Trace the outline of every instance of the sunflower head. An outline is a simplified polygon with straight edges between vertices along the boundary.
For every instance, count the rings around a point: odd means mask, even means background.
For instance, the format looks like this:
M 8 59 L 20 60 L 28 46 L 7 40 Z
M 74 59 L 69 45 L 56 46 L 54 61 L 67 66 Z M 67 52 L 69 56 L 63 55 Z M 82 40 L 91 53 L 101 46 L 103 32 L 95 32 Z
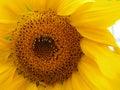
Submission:
M 118 77 L 119 73 L 119 69 L 120 63 L 119 64 L 120 55 L 116 52 L 111 51 L 107 46 L 111 46 L 117 50 L 118 50 L 118 46 L 116 44 L 115 40 L 112 35 L 106 28 L 114 23 L 113 22 L 119 18 L 120 14 L 117 10 L 120 10 L 120 5 L 115 2 L 98 1 L 88 0 L 54 0 L 48 1 L 50 0 L 19 0 L 21 1 L 12 0 L 13 2 L 9 0 L 1 1 L 0 8 L 0 57 L 0 89 L 5 90 L 20 90 L 21 88 L 24 90 L 45 90 L 43 89 L 50 90 L 105 90 L 118 89 L 114 83 L 119 83 Z M 8 89 L 5 88 L 7 85 Z M 110 21 L 108 20 L 113 19 Z M 109 6 L 106 5 L 109 4 Z
M 81 36 L 78 32 L 74 26 L 70 25 L 68 18 L 70 17 L 61 16 L 57 15 L 54 11 L 53 11 L 50 10 L 41 12 L 37 11 L 31 12 L 26 15 L 23 15 L 17 23 L 17 26 L 15 30 L 14 29 L 11 35 L 11 44 L 13 44 L 11 50 L 14 62 L 17 68 L 18 72 L 22 72 L 24 76 L 29 77 L 27 78 L 31 81 L 38 82 L 40 83 L 41 82 L 46 84 L 49 85 L 55 84 L 57 82 L 61 82 L 68 79 L 72 74 L 75 71 L 77 71 L 77 64 L 80 59 L 82 52 L 80 46 L 80 40 Z

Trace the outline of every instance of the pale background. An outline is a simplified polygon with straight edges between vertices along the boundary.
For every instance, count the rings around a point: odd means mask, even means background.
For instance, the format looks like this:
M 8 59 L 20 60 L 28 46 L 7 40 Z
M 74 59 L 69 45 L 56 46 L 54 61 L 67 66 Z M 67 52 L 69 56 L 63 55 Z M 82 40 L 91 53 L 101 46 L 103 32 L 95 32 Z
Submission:
M 116 21 L 114 25 L 110 27 L 109 28 L 109 29 L 114 36 L 119 46 L 120 46 L 120 20 Z

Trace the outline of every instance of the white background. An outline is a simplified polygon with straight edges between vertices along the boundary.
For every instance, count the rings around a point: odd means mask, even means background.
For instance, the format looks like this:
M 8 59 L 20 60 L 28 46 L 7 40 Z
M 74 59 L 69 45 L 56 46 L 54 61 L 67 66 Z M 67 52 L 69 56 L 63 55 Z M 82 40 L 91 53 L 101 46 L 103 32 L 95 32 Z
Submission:
M 120 20 L 118 20 L 114 25 L 109 28 L 109 29 L 114 36 L 119 46 L 120 46 Z

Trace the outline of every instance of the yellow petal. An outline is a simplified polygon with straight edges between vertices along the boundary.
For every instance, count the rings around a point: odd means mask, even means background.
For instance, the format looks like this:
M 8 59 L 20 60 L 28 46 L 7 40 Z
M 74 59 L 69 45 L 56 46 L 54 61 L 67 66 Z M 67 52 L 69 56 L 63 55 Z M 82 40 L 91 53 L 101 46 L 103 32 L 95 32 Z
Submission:
M 111 0 L 111 1 L 104 0 L 100 1 L 102 0 L 97 0 L 97 1 L 93 3 L 94 4 L 88 6 L 87 4 L 86 4 L 88 7 L 87 9 L 84 5 L 85 9 L 83 10 L 81 10 L 81 8 L 76 11 L 72 16 L 71 14 L 71 23 L 76 26 L 87 25 L 88 27 L 92 26 L 93 28 L 94 26 L 101 27 L 107 27 L 113 25 L 111 24 L 115 24 L 113 23 L 120 18 L 120 12 L 117 11 L 120 11 L 120 2 L 118 1 L 114 2 L 116 1 Z
M 52 9 L 53 11 L 57 11 L 58 7 L 60 4 L 62 0 L 46 0 L 47 4 L 46 2 L 46 9 L 49 10 L 47 9 Z
M 47 87 L 40 86 L 39 85 L 38 90 L 45 90 L 46 88 Z
M 7 44 L 10 38 L 9 38 L 11 34 L 11 33 L 15 28 L 16 25 L 12 24 L 8 23 L 10 24 L 0 23 L 0 42 L 1 40 L 0 44 L 3 44 L 1 43 L 6 44 Z
M 23 78 L 22 77 L 14 81 L 10 81 L 12 82 L 8 84 L 10 85 L 8 90 L 22 90 L 20 89 L 25 90 L 26 90 L 27 86 L 28 86 L 28 82 Z
M 94 26 L 95 27 L 85 25 L 83 26 L 78 27 L 78 31 L 82 36 L 91 40 L 105 44 L 112 46 L 118 47 L 117 46 L 116 41 L 111 33 L 108 29 Z
M 74 90 L 72 89 L 71 78 L 69 78 L 69 79 L 63 82 L 63 88 L 62 86 L 63 90 Z
M 35 85 L 37 84 L 29 83 L 26 89 L 27 90 L 38 90 L 38 87 Z
M 6 50 L 6 47 L 5 50 L 1 49 L 0 50 L 0 65 L 7 63 L 9 60 L 8 58 L 10 57 L 10 51 Z
M 28 79 L 24 78 L 22 75 L 18 75 L 18 73 L 16 71 L 16 67 L 15 68 L 14 66 L 15 70 L 13 74 L 12 76 L 11 74 L 11 81 L 8 83 L 9 87 L 8 85 L 9 89 L 10 90 L 22 90 L 20 89 L 25 90 L 27 90 L 25 89 L 29 86 L 30 82 L 29 83 Z M 7 80 L 6 79 L 6 81 L 7 81 Z M 6 86 L 7 86 L 7 85 L 6 84 Z
M 114 48 L 116 53 L 120 54 L 120 47 L 115 47 L 117 48 Z
M 9 56 L 10 56 L 10 53 L 12 53 L 10 52 L 10 48 L 11 48 L 10 46 L 11 46 L 9 41 L 5 39 L 5 36 L 2 37 L 2 38 L 0 38 L 0 64 L 3 64 L 4 62 L 6 62 Z M 1 37 L 1 36 L 0 36 Z
M 27 80 L 20 76 L 19 76 L 15 78 L 14 78 L 16 70 L 16 67 L 12 66 L 14 65 L 10 63 L 5 63 L 7 64 L 3 63 L 5 64 L 0 65 L 0 89 L 3 90 L 21 90 L 21 89 L 25 90 L 28 84 L 28 81 Z
M 111 80 L 110 81 L 111 84 L 113 89 L 111 90 L 120 90 L 120 74 L 119 76 Z
M 94 86 L 89 85 L 91 86 L 91 90 L 111 90 L 111 86 L 110 85 L 112 84 L 110 84 L 108 79 L 102 74 L 99 68 L 95 62 L 95 61 L 88 57 L 84 55 L 81 59 L 81 61 L 78 66 L 78 70 L 81 75 L 82 73 L 82 79 L 84 76 L 86 81 L 87 79 L 89 81 L 88 85 L 90 83 L 94 85 Z
M 85 54 L 85 55 L 90 57 L 91 58 L 96 62 L 100 69 L 102 73 L 106 76 L 110 78 L 114 78 L 118 77 L 119 73 L 120 75 L 119 69 L 120 71 L 120 55 L 119 55 L 116 53 L 112 51 L 108 48 L 108 46 L 101 44 L 95 42 L 84 38 L 81 40 L 81 46 L 82 50 Z
M 33 11 L 41 11 L 46 10 L 46 0 L 23 0 L 25 1 L 28 8 Z
M 5 22 L 12 22 L 16 20 L 18 18 L 16 13 L 8 6 L 9 4 L 8 5 L 4 2 L 5 3 L 1 2 L 0 5 L 0 22 L 4 21 Z
M 79 74 L 78 72 L 74 73 L 72 75 L 71 81 L 72 89 L 75 90 L 90 90 L 90 88 L 82 78 Z
M 10 65 L 6 64 L 7 65 L 4 64 L 2 65 L 0 65 L 0 89 L 3 90 L 8 90 L 8 88 L 5 87 L 7 87 L 11 84 L 12 78 L 13 73 L 14 75 L 15 69 L 15 68 Z M 10 90 L 11 89 L 9 89 L 9 90 Z
M 1 49 L 0 53 L 1 51 L 5 51 L 10 50 L 10 47 L 7 45 L 9 45 L 9 41 L 5 40 L 5 38 L 0 38 L 0 51 Z
M 60 15 L 70 15 L 74 12 L 82 5 L 85 3 L 95 1 L 93 0 L 61 0 L 60 3 L 60 4 L 57 8 L 57 13 Z
M 13 70 L 15 68 L 13 64 L 14 63 L 9 62 L 3 63 L 2 64 L 0 60 L 0 74 L 1 74 L 12 69 Z
M 54 85 L 56 86 L 48 86 L 47 85 L 46 90 L 62 90 L 62 84 L 58 84 L 60 83 L 56 84 Z
M 21 14 L 25 14 L 27 10 L 25 6 L 25 2 L 22 0 L 3 0 L 2 2 L 1 0 L 0 7 L 0 20 L 1 18 L 4 19 L 11 20 L 12 21 L 18 19 L 18 16 Z

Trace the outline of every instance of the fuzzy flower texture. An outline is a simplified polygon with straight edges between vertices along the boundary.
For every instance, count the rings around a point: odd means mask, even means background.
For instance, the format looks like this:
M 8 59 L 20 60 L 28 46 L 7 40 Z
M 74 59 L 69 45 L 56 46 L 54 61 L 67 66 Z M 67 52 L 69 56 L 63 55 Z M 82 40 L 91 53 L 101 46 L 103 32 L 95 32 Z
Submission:
M 117 0 L 1 0 L 0 5 L 0 90 L 120 90 L 120 49 L 115 40 L 112 34 L 109 32 L 108 27 L 112 26 L 116 21 L 120 19 L 120 2 Z M 109 48 L 112 47 L 113 49 Z

